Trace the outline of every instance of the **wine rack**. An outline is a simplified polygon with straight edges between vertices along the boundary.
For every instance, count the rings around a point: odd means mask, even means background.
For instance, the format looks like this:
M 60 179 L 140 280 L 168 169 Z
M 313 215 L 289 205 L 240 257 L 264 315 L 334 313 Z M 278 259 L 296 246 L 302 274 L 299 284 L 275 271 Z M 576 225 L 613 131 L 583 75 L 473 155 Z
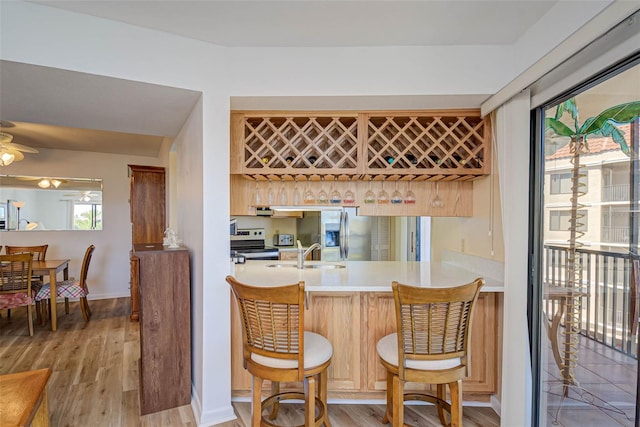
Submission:
M 333 174 L 337 169 L 345 173 L 356 173 L 359 169 L 358 130 L 358 119 L 356 114 L 349 116 L 275 116 L 245 117 L 242 126 L 243 141 L 242 158 L 244 173 L 253 174 L 275 173 L 280 174 Z
M 447 181 L 468 181 L 490 173 L 491 145 L 489 119 L 481 118 L 478 110 L 447 110 L 439 111 L 319 112 L 297 112 L 234 111 L 231 116 L 231 173 L 243 175 L 251 180 L 262 176 L 274 180 L 289 180 L 295 177 L 349 176 L 356 180 L 372 176 L 384 180 L 399 176 L 412 180 Z
M 372 174 L 384 174 L 445 175 L 448 179 L 465 180 L 489 173 L 490 145 L 490 128 L 489 121 L 472 112 L 452 111 L 430 113 L 367 115 L 366 172 Z

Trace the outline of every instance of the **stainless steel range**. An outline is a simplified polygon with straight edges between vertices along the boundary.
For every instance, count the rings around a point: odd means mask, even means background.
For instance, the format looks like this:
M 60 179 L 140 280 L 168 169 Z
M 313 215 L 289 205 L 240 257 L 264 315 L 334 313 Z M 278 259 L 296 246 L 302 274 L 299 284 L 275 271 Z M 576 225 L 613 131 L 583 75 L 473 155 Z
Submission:
M 269 247 L 265 246 L 265 229 L 238 229 L 235 235 L 230 235 L 230 242 L 231 256 L 238 255 L 242 255 L 248 260 L 278 260 L 279 256 L 277 248 Z

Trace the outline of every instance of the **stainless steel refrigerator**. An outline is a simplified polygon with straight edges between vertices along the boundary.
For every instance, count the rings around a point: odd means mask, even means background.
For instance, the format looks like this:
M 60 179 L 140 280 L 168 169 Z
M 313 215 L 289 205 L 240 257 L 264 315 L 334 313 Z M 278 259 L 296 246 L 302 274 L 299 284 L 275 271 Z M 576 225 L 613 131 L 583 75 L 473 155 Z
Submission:
M 322 208 L 313 211 L 305 210 L 303 218 L 297 220 L 297 235 L 305 247 L 317 242 L 321 245 L 321 261 L 333 262 L 346 260 L 351 261 L 403 260 L 408 261 L 419 260 L 419 255 L 418 223 L 415 217 L 370 217 L 357 215 L 357 207 L 347 207 L 343 208 Z

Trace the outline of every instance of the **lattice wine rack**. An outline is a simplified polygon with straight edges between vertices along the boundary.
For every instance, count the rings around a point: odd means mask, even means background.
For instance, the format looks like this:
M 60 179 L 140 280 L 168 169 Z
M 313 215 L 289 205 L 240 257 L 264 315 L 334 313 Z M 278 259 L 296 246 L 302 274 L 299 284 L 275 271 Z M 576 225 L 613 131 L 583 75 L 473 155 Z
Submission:
M 449 180 L 459 178 L 465 180 L 489 173 L 490 147 L 490 137 L 489 120 L 484 120 L 476 114 L 472 115 L 459 112 L 448 113 L 397 115 L 399 114 L 368 115 L 367 126 L 366 157 L 366 170 L 372 174 L 383 174 L 446 175 Z
M 293 176 L 309 176 L 344 175 L 356 180 L 368 176 L 377 176 L 382 179 L 400 176 L 432 180 L 467 181 L 490 173 L 490 125 L 488 119 L 481 118 L 478 110 L 450 110 L 446 111 L 331 112 L 232 112 L 232 173 L 248 177 L 269 176 L 286 180 Z
M 282 173 L 303 173 L 307 171 L 316 174 L 331 173 L 338 169 L 346 173 L 356 173 L 359 162 L 357 116 L 348 117 L 341 116 L 323 117 L 302 116 L 282 117 L 246 117 L 244 121 L 244 147 L 243 160 L 246 173 L 264 173 L 270 170 Z

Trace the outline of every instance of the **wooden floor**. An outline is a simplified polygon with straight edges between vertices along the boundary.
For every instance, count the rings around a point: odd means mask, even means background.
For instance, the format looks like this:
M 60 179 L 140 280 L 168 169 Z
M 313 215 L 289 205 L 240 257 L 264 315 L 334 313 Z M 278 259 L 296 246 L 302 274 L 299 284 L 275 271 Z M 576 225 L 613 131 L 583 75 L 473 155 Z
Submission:
M 51 425 L 57 427 L 74 426 L 197 426 L 191 407 L 186 406 L 145 416 L 139 416 L 138 366 L 139 354 L 139 323 L 128 321 L 129 302 L 128 298 L 89 301 L 94 315 L 87 325 L 83 320 L 78 303 L 71 303 L 69 316 L 64 314 L 63 304 L 58 305 L 58 332 L 52 332 L 48 326 L 35 325 L 34 337 L 29 337 L 25 309 L 13 309 L 9 320 L 4 310 L 0 321 L 0 374 L 5 374 L 49 367 L 54 371 L 49 382 L 49 398 Z M 330 418 L 334 427 L 378 426 L 384 410 L 383 405 L 329 405 Z M 464 407 L 464 426 L 499 426 L 499 417 L 489 408 Z M 440 426 L 434 408 L 421 406 L 405 409 L 406 422 L 419 426 Z M 246 403 L 233 403 L 239 419 L 219 425 L 222 427 L 246 427 L 250 425 L 250 405 Z M 285 424 L 301 420 L 301 405 L 284 404 L 276 421 Z

